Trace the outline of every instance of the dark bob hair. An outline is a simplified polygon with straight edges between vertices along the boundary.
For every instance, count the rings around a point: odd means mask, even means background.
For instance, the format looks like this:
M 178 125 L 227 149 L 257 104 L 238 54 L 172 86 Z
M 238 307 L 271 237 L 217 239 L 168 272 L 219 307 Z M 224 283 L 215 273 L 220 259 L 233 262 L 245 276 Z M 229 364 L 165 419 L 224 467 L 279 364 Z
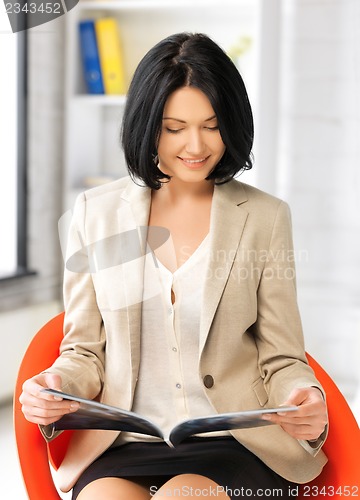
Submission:
M 240 171 L 252 169 L 253 123 L 252 112 L 245 86 L 242 78 L 232 61 L 220 47 L 205 34 L 178 33 L 170 36 L 156 44 L 141 60 L 135 72 L 129 88 L 123 119 L 121 135 L 122 145 L 129 173 L 133 179 L 137 178 L 153 189 L 159 189 L 164 179 L 170 177 L 161 172 L 154 161 L 157 154 L 157 146 L 161 131 L 164 106 L 169 96 L 176 90 L 185 86 L 191 86 L 200 89 L 208 98 L 217 117 L 220 134 L 226 147 L 223 157 L 207 178 L 222 183 L 229 181 Z

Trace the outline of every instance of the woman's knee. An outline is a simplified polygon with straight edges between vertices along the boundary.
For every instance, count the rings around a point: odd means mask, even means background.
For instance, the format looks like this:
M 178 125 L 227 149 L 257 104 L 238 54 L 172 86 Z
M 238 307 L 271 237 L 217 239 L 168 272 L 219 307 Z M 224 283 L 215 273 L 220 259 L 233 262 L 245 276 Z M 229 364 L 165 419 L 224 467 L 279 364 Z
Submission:
M 86 485 L 81 491 L 77 497 L 77 500 L 98 500 L 102 498 L 108 500 L 148 500 L 150 496 L 148 489 L 140 485 L 125 479 L 113 477 L 106 477 L 104 478 L 98 479 Z
M 199 499 L 204 498 L 213 498 L 217 500 L 230 500 L 224 488 L 214 481 L 207 477 L 196 474 L 182 474 L 173 477 L 157 490 L 156 494 L 152 496 L 154 499 L 161 498 L 195 498 Z

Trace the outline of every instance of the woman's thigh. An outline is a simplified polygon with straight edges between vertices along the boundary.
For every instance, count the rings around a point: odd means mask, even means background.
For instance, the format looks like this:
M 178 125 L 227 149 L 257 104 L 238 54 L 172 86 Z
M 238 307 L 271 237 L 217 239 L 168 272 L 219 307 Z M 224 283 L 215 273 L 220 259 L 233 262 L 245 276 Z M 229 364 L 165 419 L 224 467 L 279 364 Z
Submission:
M 150 496 L 149 489 L 136 483 L 126 479 L 113 477 L 105 477 L 93 481 L 89 483 L 82 489 L 77 497 L 77 500 L 97 500 L 101 499 L 112 500 L 149 500 Z

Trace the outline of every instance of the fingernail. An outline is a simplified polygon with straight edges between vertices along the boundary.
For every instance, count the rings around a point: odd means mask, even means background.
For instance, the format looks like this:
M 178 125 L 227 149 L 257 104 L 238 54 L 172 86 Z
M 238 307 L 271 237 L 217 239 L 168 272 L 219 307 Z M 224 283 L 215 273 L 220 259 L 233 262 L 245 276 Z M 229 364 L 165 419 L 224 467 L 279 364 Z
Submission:
M 271 421 L 270 420 L 272 419 L 271 415 L 265 414 L 263 416 L 262 414 L 262 419 L 267 420 Z
M 287 414 L 287 412 L 277 412 L 277 415 L 282 416 L 286 416 Z
M 57 401 L 62 401 L 63 399 L 63 398 L 56 396 L 54 396 L 54 400 Z
M 77 410 L 79 407 L 80 406 L 79 403 L 73 403 L 70 405 L 70 409 L 73 411 Z

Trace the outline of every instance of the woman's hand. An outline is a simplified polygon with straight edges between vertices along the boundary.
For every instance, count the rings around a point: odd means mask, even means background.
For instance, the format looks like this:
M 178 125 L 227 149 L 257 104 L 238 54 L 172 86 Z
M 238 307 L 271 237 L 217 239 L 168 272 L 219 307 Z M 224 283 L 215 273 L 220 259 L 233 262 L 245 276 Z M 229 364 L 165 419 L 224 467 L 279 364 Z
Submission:
M 42 389 L 47 388 L 61 390 L 61 376 L 48 373 L 44 373 L 35 376 L 27 380 L 23 385 L 23 391 L 19 398 L 19 400 L 22 405 L 22 412 L 27 420 L 37 424 L 48 425 L 60 419 L 65 414 L 76 411 L 79 407 L 79 403 L 65 400 L 42 392 Z
M 312 387 L 294 389 L 290 394 L 283 406 L 298 406 L 298 410 L 294 412 L 271 414 L 267 414 L 263 416 L 264 419 L 280 425 L 286 432 L 296 439 L 309 441 L 316 440 L 323 432 L 328 421 L 326 404 L 319 389 Z

